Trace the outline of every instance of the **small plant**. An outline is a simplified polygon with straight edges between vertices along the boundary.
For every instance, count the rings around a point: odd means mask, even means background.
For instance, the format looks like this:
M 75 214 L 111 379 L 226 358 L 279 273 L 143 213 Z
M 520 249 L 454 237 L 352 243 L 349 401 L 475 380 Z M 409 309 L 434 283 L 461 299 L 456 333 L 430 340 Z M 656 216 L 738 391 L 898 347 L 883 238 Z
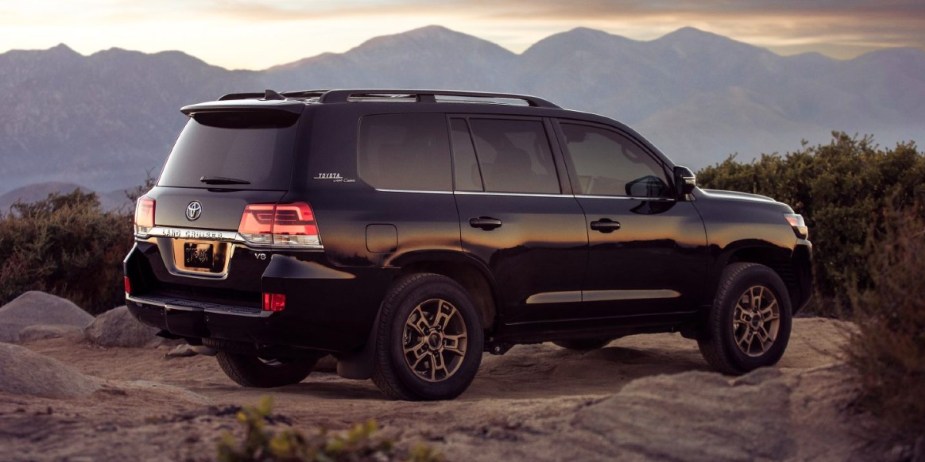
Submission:
M 323 429 L 312 435 L 306 435 L 294 429 L 287 429 L 277 433 L 267 428 L 267 424 L 275 420 L 271 413 L 272 401 L 270 397 L 264 397 L 257 406 L 243 408 L 235 417 L 244 427 L 245 432 L 243 441 L 237 441 L 233 435 L 226 433 L 218 443 L 217 452 L 218 460 L 222 462 L 267 462 L 271 461 L 286 462 L 343 462 L 407 460 L 415 462 L 435 462 L 443 459 L 434 449 L 422 444 L 417 445 L 406 455 L 400 454 L 390 440 L 379 438 L 374 435 L 379 430 L 376 421 L 371 419 L 364 423 L 357 424 L 345 432 L 331 433 Z
M 921 207 L 912 207 L 902 211 L 888 211 L 884 217 L 884 230 L 874 235 L 868 247 L 871 282 L 869 286 L 857 288 L 850 294 L 858 330 L 846 346 L 848 362 L 856 372 L 861 389 L 860 404 L 905 436 L 925 435 L 925 257 L 925 210 Z

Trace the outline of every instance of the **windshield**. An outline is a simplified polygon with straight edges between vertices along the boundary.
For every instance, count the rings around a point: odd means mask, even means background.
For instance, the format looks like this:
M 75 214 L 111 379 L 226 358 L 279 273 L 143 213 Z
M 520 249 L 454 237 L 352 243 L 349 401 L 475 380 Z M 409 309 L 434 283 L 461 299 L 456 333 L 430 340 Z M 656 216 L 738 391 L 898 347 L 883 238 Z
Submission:
M 275 111 L 252 111 L 248 112 L 219 112 L 195 114 L 188 122 L 178 139 L 169 157 L 158 182 L 158 186 L 180 187 L 275 190 L 287 190 L 290 183 L 298 115 Z

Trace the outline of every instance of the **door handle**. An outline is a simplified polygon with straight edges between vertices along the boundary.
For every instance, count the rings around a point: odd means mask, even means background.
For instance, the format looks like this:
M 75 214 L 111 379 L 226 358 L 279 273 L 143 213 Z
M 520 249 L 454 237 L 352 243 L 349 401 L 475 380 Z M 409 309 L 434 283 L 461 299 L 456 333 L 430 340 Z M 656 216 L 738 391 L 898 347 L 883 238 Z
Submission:
M 488 217 L 479 217 L 477 218 L 470 218 L 469 223 L 471 227 L 478 228 L 485 230 L 492 230 L 501 226 L 503 222 L 499 219 Z
M 597 221 L 592 221 L 590 224 L 590 229 L 598 231 L 604 233 L 610 233 L 621 228 L 621 224 L 608 218 L 603 218 Z

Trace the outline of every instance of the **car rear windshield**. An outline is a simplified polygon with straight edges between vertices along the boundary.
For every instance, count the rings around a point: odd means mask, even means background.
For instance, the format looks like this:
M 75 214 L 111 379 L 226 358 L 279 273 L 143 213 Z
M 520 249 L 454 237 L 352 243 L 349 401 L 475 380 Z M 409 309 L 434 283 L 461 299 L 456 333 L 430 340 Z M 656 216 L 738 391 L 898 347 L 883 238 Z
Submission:
M 222 112 L 200 113 L 193 115 L 180 135 L 169 157 L 158 182 L 159 186 L 180 187 L 279 190 L 287 190 L 290 184 L 298 115 L 280 111 L 252 111 L 248 112 Z

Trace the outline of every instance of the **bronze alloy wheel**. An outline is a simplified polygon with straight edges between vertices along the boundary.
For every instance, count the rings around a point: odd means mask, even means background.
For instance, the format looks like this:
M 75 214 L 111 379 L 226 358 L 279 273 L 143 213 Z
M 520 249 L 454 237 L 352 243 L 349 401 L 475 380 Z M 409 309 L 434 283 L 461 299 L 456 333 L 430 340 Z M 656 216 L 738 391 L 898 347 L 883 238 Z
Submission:
M 763 285 L 755 285 L 750 287 L 741 294 L 735 307 L 732 323 L 735 342 L 740 351 L 751 357 L 758 357 L 766 353 L 776 341 L 780 326 L 780 307 L 778 300 L 773 291 Z
M 461 313 L 451 302 L 436 298 L 426 300 L 413 308 L 405 321 L 402 338 L 404 357 L 407 366 L 420 378 L 429 382 L 441 382 L 453 376 L 462 365 L 467 349 L 468 332 Z

